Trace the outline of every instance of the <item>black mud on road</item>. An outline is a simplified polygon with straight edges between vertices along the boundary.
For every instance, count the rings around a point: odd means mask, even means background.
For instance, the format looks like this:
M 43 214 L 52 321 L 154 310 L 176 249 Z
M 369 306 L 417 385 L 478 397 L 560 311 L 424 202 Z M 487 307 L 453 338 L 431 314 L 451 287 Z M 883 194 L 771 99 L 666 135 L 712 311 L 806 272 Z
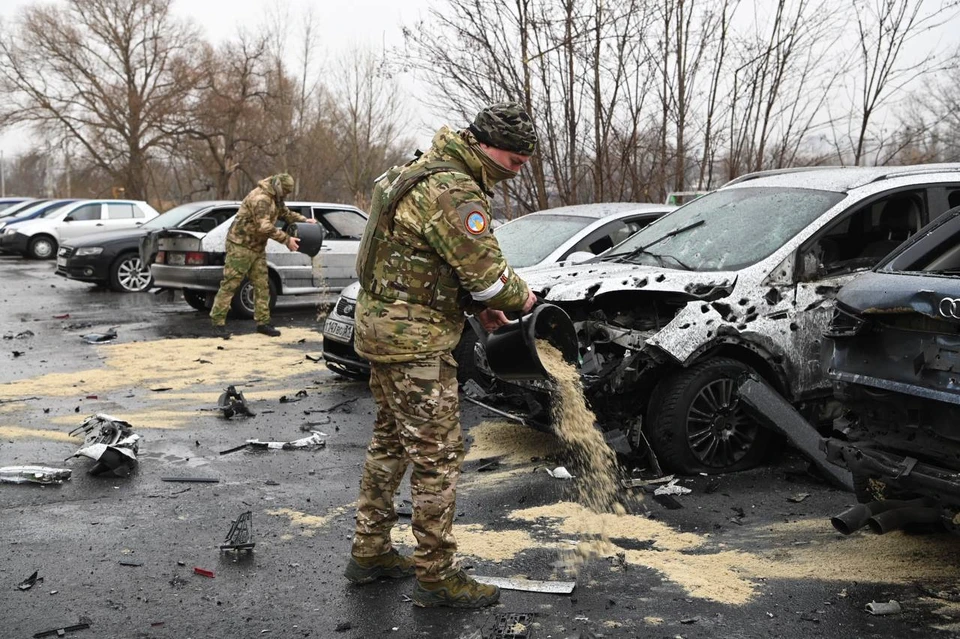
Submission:
M 363 587 L 349 585 L 340 576 L 348 556 L 359 475 L 374 405 L 364 384 L 342 379 L 306 357 L 322 349 L 314 305 L 285 306 L 274 318 L 284 335 L 273 339 L 251 333 L 250 324 L 232 323 L 240 334 L 227 341 L 211 338 L 204 318 L 168 294 L 119 295 L 55 277 L 50 264 L 0 257 L 0 363 L 0 466 L 35 464 L 72 468 L 73 478 L 61 486 L 0 484 L 0 637 L 18 638 L 86 622 L 91 626 L 66 637 L 534 637 L 836 637 L 951 636 L 960 623 L 957 582 L 960 542 L 944 533 L 839 536 L 827 519 L 853 501 L 807 474 L 804 460 L 788 455 L 772 466 L 722 478 L 692 477 L 679 482 L 693 491 L 677 498 L 684 508 L 669 511 L 648 497 L 622 517 L 596 517 L 569 501 L 569 484 L 543 471 L 558 464 L 556 443 L 546 435 L 497 421 L 469 404 L 463 408 L 470 448 L 459 492 L 456 529 L 464 564 L 477 574 L 577 582 L 570 596 L 504 591 L 500 605 L 479 611 L 417 609 L 408 601 L 413 582 L 386 582 Z M 95 412 L 128 420 L 142 436 L 139 469 L 129 478 L 90 477 L 87 459 L 70 459 L 80 441 L 66 434 Z M 613 545 L 571 575 L 559 561 L 586 533 L 603 529 Z M 324 432 L 326 447 L 313 451 L 224 451 L 252 439 L 289 441 L 313 431 Z M 256 549 L 248 555 L 218 551 L 234 517 L 250 510 Z M 243 391 L 257 417 L 224 420 L 213 407 L 228 383 Z M 867 602 L 899 600 L 902 613 L 878 618 L 863 611 Z M 117 327 L 116 341 L 87 345 L 79 336 Z M 408 518 L 402 517 L 394 539 L 407 552 L 413 540 Z M 36 570 L 43 581 L 22 592 L 16 586 Z M 217 479 L 216 483 L 163 482 L 164 477 Z M 503 616 L 514 613 L 521 626 L 504 627 Z M 307 397 L 282 404 L 301 389 Z M 501 464 L 480 472 L 492 457 Z

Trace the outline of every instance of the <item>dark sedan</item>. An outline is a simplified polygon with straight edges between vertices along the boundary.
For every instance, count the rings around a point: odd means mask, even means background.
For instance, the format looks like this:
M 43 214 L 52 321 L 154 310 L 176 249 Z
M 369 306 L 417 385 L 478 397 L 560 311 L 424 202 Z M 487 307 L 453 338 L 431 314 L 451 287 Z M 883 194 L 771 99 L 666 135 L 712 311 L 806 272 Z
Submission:
M 178 228 L 205 232 L 214 228 L 237 212 L 239 204 L 235 202 L 219 201 L 204 201 L 184 204 L 168 211 L 137 228 L 86 236 L 60 247 L 57 258 L 57 274 L 67 278 L 107 286 L 119 292 L 137 292 L 146 290 L 153 284 L 149 267 L 144 267 L 139 252 L 141 238 L 151 231 L 169 228 Z
M 827 374 L 833 380 L 836 395 L 849 410 L 843 421 L 844 436 L 827 441 L 828 458 L 852 471 L 858 499 L 874 508 L 877 500 L 923 498 L 912 511 L 883 516 L 873 529 L 884 533 L 889 526 L 909 523 L 915 516 L 930 522 L 940 518 L 955 531 L 960 529 L 960 382 L 960 206 L 939 217 L 881 262 L 877 268 L 844 286 L 837 295 L 834 317 L 826 333 L 829 339 Z

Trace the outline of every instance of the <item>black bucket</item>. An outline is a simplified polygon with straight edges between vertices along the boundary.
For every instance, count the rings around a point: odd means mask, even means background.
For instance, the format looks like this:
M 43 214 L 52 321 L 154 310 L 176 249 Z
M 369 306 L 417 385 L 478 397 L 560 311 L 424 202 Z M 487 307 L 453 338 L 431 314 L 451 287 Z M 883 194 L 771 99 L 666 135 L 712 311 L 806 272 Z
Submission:
M 574 326 L 568 315 L 560 308 L 551 304 L 540 304 L 529 314 L 498 329 L 485 338 L 486 359 L 490 368 L 498 378 L 509 381 L 516 380 L 543 380 L 548 378 L 548 374 L 541 361 L 536 348 L 536 339 L 545 339 L 558 348 L 569 363 L 577 364 L 579 357 L 578 343 Z
M 307 255 L 312 258 L 320 252 L 323 240 L 325 237 L 325 231 L 319 223 L 315 224 L 311 223 L 293 223 L 287 226 L 287 231 L 290 236 L 300 238 L 298 251 Z

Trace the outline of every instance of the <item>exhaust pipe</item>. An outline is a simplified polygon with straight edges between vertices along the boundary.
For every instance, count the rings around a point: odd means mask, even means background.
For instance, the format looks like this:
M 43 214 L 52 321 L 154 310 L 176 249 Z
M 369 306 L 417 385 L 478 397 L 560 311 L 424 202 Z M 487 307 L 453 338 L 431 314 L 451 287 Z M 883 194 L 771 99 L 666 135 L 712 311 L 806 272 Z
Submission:
M 873 532 L 881 535 L 904 527 L 909 524 L 930 524 L 939 522 L 941 518 L 941 513 L 939 508 L 928 506 L 916 505 L 889 510 L 872 516 L 867 522 Z
M 875 501 L 865 504 L 858 504 L 830 519 L 835 529 L 842 534 L 849 535 L 867 525 L 873 517 L 898 509 L 924 506 L 926 502 L 921 499 L 913 500 L 883 500 Z

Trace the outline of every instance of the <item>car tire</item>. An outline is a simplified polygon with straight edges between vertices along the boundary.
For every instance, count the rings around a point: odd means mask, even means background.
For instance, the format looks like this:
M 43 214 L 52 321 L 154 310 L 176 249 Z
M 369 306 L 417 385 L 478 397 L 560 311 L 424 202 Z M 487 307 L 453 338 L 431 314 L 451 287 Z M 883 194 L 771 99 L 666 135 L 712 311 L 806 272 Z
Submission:
M 748 469 L 759 464 L 775 442 L 775 434 L 758 423 L 740 404 L 737 390 L 740 378 L 754 372 L 747 364 L 731 358 L 711 358 L 667 377 L 653 393 L 647 413 L 647 435 L 662 467 L 678 473 L 723 473 Z
M 129 252 L 120 255 L 113 263 L 110 268 L 110 287 L 115 291 L 129 293 L 146 291 L 151 287 L 153 280 L 149 268 L 143 268 L 142 262 L 138 253 L 134 252 Z
M 231 309 L 235 317 L 243 319 L 253 319 L 255 311 L 254 306 L 254 291 L 252 283 L 245 277 L 231 302 Z M 277 298 L 276 287 L 272 278 L 268 278 L 270 302 L 269 300 L 269 307 L 271 310 L 275 307 Z
M 57 241 L 52 237 L 48 235 L 38 235 L 31 239 L 28 245 L 27 250 L 28 256 L 33 259 L 42 260 L 53 259 L 56 255 L 58 247 Z
M 202 312 L 208 310 L 207 301 L 207 293 L 204 291 L 200 291 L 189 289 L 183 289 L 182 294 L 185 302 L 194 309 Z
M 475 331 L 468 325 L 462 332 L 460 340 L 453 351 L 453 355 L 458 365 L 457 375 L 458 381 L 461 385 L 472 379 L 482 383 L 486 381 L 481 375 L 479 370 L 476 365 L 475 350 L 475 345 L 478 339 Z

